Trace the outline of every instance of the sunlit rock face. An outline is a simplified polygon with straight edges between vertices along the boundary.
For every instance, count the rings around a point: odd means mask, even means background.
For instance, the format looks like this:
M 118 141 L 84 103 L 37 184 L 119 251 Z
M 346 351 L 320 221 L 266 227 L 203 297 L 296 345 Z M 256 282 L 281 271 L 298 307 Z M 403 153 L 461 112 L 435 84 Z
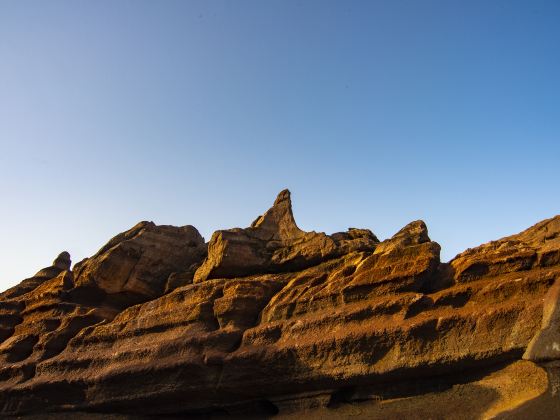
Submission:
M 24 294 L 34 289 L 41 284 L 55 277 L 64 271 L 70 270 L 71 263 L 70 254 L 64 250 L 56 257 L 51 266 L 41 269 L 33 276 L 24 280 L 19 284 L 11 288 L 0 294 L 0 299 L 14 298 Z
M 145 221 L 111 239 L 98 253 L 70 268 L 70 256 L 63 252 L 52 265 L 0 295 L 0 411 L 3 416 L 69 411 L 75 418 L 92 416 L 94 412 L 126 416 L 148 415 L 159 416 L 221 415 L 265 417 L 274 414 L 295 418 L 312 412 L 319 418 L 344 418 L 359 400 L 363 418 L 409 418 L 413 415 L 440 418 L 481 418 L 518 408 L 547 393 L 548 375 L 535 362 L 557 360 L 554 345 L 558 332 L 558 286 L 551 288 L 560 275 L 560 217 L 546 220 L 519 234 L 467 250 L 448 263 L 440 262 L 440 246 L 430 238 L 424 221 L 411 222 L 390 238 L 380 242 L 370 230 L 354 228 L 330 235 L 298 229 L 292 212 L 290 192 L 284 189 L 271 207 L 249 227 L 216 231 L 207 245 L 194 227 L 159 226 Z
M 467 250 L 460 254 L 451 262 L 454 272 L 455 281 L 464 283 L 485 277 L 517 272 L 523 272 L 538 268 L 544 269 L 560 265 L 560 215 L 550 219 L 545 220 L 518 234 L 503 238 L 475 248 Z
M 173 273 L 178 273 L 192 270 L 194 265 L 198 265 L 206 254 L 206 246 L 203 239 L 197 230 L 192 226 L 177 227 L 171 226 L 157 226 L 151 222 L 141 222 L 129 230 L 114 237 L 95 255 L 77 264 L 74 270 L 76 279 L 76 286 L 97 288 L 108 294 L 121 294 L 126 293 L 143 297 L 148 299 L 160 296 L 165 289 L 168 278 Z
M 277 197 L 273 205 L 266 213 L 255 220 L 250 227 L 243 229 L 220 230 L 213 234 L 208 247 L 208 256 L 193 278 L 197 283 L 208 279 L 245 276 L 260 273 L 274 273 L 300 270 L 353 251 L 371 251 L 379 241 L 368 229 L 352 229 L 345 233 L 340 233 L 329 236 L 324 233 L 304 232 L 297 227 L 292 211 L 290 192 L 284 189 Z

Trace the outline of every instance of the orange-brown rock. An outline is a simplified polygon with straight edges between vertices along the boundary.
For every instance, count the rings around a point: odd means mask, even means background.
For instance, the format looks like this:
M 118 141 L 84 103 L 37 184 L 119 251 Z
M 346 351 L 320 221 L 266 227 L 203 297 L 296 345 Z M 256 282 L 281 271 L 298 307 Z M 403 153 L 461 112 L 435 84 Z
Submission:
M 176 227 L 172 226 L 157 226 L 152 222 L 141 222 L 129 230 L 114 237 L 95 255 L 77 264 L 74 270 L 76 281 L 76 286 L 97 288 L 108 294 L 121 294 L 125 293 L 140 296 L 144 298 L 154 298 L 161 295 L 165 289 L 168 278 L 173 273 L 192 269 L 193 265 L 198 265 L 206 253 L 206 246 L 202 237 L 193 226 Z
M 548 292 L 544 299 L 542 323 L 541 328 L 530 342 L 524 355 L 525 359 L 539 362 L 560 361 L 560 281 L 557 280 Z
M 518 234 L 503 238 L 464 252 L 460 254 L 451 262 L 454 272 L 454 276 L 457 282 L 466 282 L 486 277 L 515 272 L 521 272 L 540 267 L 542 268 L 560 265 L 560 215 L 550 219 L 545 220 Z
M 24 280 L 19 284 L 11 288 L 0 294 L 0 299 L 7 299 L 16 297 L 24 294 L 32 290 L 44 282 L 49 280 L 55 277 L 64 271 L 70 270 L 71 262 L 70 255 L 68 252 L 64 251 L 58 255 L 51 266 L 44 268 L 37 272 L 34 276 Z
M 274 273 L 300 270 L 327 260 L 356 250 L 371 251 L 379 240 L 368 229 L 351 229 L 346 233 L 340 233 L 329 236 L 323 233 L 305 232 L 299 229 L 293 217 L 290 194 L 288 190 L 280 192 L 271 209 L 255 220 L 249 228 L 216 231 L 213 235 L 208 246 L 208 256 L 202 265 L 195 274 L 194 281 L 199 282 L 207 279 L 240 277 L 258 273 Z
M 422 221 L 413 222 L 382 243 L 368 230 L 356 229 L 331 235 L 301 231 L 294 222 L 289 191 L 281 192 L 272 208 L 247 228 L 217 231 L 207 247 L 193 227 L 178 228 L 142 223 L 113 239 L 94 256 L 41 282 L 23 282 L 19 293 L 3 294 L 0 301 L 0 411 L 4 416 L 69 411 L 77 418 L 97 412 L 118 415 L 272 415 L 300 417 L 303 410 L 323 418 L 346 417 L 348 404 L 366 400 L 363 418 L 406 418 L 414 412 L 420 419 L 433 403 L 443 404 L 438 412 L 447 418 L 476 418 L 513 410 L 546 392 L 546 373 L 531 361 L 519 361 L 541 326 L 557 332 L 557 293 L 551 287 L 560 276 L 558 253 L 559 217 L 544 221 L 519 234 L 468 250 L 447 264 L 439 261 L 440 246 L 429 238 L 427 227 Z M 462 417 L 456 406 L 462 400 L 469 411 Z M 543 297 L 547 296 L 543 322 Z

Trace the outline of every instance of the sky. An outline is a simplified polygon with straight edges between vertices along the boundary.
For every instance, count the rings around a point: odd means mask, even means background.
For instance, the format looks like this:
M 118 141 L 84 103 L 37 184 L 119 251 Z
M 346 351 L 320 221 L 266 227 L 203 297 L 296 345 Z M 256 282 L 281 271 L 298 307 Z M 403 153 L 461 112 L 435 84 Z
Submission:
M 560 47 L 560 1 L 470 0 L 266 1 L 0 0 L 0 289 L 6 289 L 51 263 L 59 252 L 69 250 L 74 263 L 94 253 L 113 236 L 144 219 L 160 224 L 194 225 L 207 240 L 216 229 L 246 227 L 270 206 L 279 190 L 291 189 L 295 218 L 302 229 L 331 233 L 353 227 L 368 228 L 384 240 L 410 221 L 421 219 L 427 223 L 430 237 L 441 244 L 444 262 L 467 248 L 520 231 L 541 220 L 560 213 Z

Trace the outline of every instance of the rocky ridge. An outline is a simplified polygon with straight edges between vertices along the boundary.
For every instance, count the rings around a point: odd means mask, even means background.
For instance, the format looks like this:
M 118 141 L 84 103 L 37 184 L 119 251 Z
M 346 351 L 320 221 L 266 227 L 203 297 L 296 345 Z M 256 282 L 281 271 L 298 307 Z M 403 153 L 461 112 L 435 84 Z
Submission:
M 430 239 L 424 221 L 414 221 L 383 242 L 367 229 L 354 229 L 330 235 L 299 230 L 293 216 L 289 190 L 280 192 L 273 206 L 247 228 L 216 231 L 207 245 L 194 227 L 159 226 L 144 221 L 112 239 L 93 256 L 70 268 L 70 255 L 62 252 L 53 264 L 0 295 L 0 414 L 32 416 L 47 412 L 89 416 L 100 413 L 129 417 L 163 416 L 293 416 L 304 411 L 310 415 L 337 418 L 359 403 L 368 418 L 400 418 L 440 403 L 444 418 L 476 418 L 510 412 L 548 394 L 545 404 L 555 404 L 555 371 L 560 355 L 559 337 L 560 216 L 541 222 L 523 232 L 462 252 L 448 264 L 440 262 L 440 246 Z M 465 413 L 452 402 L 458 390 L 473 397 L 471 412 Z M 522 379 L 533 385 L 522 389 Z

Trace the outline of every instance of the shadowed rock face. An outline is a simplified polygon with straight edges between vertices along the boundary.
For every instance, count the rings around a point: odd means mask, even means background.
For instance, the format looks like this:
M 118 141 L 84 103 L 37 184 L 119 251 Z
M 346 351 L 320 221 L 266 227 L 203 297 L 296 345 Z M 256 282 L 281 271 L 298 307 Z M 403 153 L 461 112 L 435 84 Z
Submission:
M 550 287 L 560 275 L 559 247 L 560 218 L 548 219 L 521 233 L 465 251 L 449 263 L 440 263 L 440 246 L 431 240 L 424 222 L 414 221 L 381 243 L 369 229 L 354 229 L 330 235 L 299 230 L 293 218 L 289 190 L 279 194 L 273 206 L 248 228 L 216 231 L 207 246 L 194 227 L 157 226 L 145 221 L 110 240 L 97 254 L 77 264 L 71 272 L 68 253 L 61 254 L 50 267 L 0 295 L 0 412 L 4 415 L 65 411 L 141 415 L 220 413 L 261 416 L 329 405 L 328 411 L 347 401 L 393 399 L 388 413 L 378 412 L 380 418 L 414 412 L 414 400 L 428 408 L 431 394 L 465 382 L 465 393 L 472 392 L 472 413 L 498 413 L 527 400 L 545 390 L 543 371 L 529 362 L 502 367 L 519 360 L 542 327 L 545 334 L 557 334 L 557 290 Z M 522 375 L 534 375 L 534 388 L 515 393 L 507 385 L 521 383 Z M 455 397 L 452 390 L 438 394 L 441 401 Z M 531 355 L 539 354 L 540 345 L 532 345 Z M 543 319 L 543 298 L 548 292 Z
M 560 281 L 556 281 L 550 289 L 544 299 L 542 323 L 541 329 L 534 337 L 531 341 L 524 355 L 524 359 L 540 362 L 560 361 Z

